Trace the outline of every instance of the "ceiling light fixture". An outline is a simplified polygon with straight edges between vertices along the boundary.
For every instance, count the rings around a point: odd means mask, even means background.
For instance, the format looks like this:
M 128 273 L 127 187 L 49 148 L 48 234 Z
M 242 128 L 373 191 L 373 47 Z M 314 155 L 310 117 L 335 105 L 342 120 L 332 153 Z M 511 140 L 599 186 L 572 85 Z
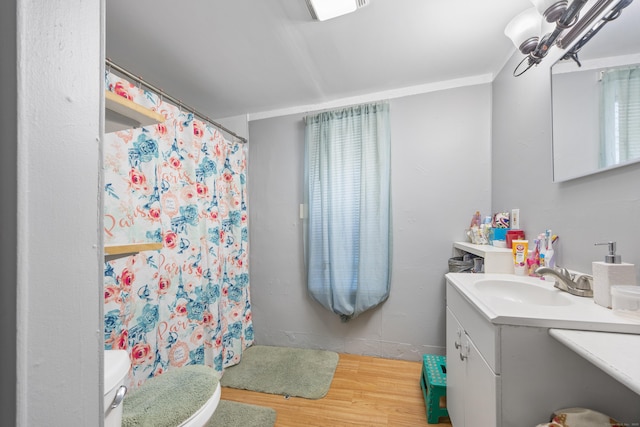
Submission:
M 581 19 L 580 12 L 590 0 L 574 0 L 570 3 L 566 0 L 530 0 L 535 7 L 526 10 L 512 19 L 505 29 L 505 35 L 511 39 L 515 46 L 525 56 L 512 73 L 518 77 L 535 65 L 539 64 L 548 53 L 550 48 L 555 45 L 563 50 L 569 48 L 578 37 L 582 37 L 579 42 L 564 55 L 563 59 L 572 58 L 579 64 L 577 53 L 605 24 L 617 18 L 620 14 L 622 9 L 629 5 L 633 0 L 593 0 L 593 4 Z
M 366 6 L 369 2 L 369 0 L 306 0 L 307 5 L 313 19 L 320 21 L 323 21 L 354 12 L 359 8 Z

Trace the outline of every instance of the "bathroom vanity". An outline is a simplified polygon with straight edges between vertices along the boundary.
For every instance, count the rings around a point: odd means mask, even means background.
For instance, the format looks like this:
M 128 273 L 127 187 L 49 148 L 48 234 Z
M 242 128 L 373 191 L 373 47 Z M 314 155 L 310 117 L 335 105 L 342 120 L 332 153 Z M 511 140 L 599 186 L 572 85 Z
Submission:
M 640 395 L 576 352 L 558 337 L 564 335 L 562 331 L 589 331 L 614 332 L 636 338 L 635 334 L 640 334 L 640 321 L 621 317 L 606 309 L 595 304 L 591 298 L 579 298 L 554 288 L 553 283 L 545 280 L 508 274 L 478 274 L 450 273 L 446 275 L 447 407 L 454 427 L 475 426 L 533 426 L 547 421 L 554 410 L 576 406 L 589 408 L 605 413 L 623 422 L 640 422 Z M 620 347 L 621 352 L 630 350 Z

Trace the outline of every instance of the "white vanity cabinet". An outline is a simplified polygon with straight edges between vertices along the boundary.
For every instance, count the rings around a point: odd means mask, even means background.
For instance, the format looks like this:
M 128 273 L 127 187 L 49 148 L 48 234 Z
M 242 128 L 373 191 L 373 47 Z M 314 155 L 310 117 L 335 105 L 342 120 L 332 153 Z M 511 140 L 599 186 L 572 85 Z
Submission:
M 447 408 L 454 427 L 474 427 L 483 426 L 508 427 L 531 426 L 546 422 L 554 410 L 578 406 L 596 410 L 628 423 L 640 422 L 640 396 L 553 338 L 549 333 L 549 327 L 541 322 L 522 321 L 516 313 L 503 316 L 497 315 L 468 295 L 461 283 L 478 275 L 459 273 L 447 275 L 446 295 L 447 299 L 446 322 L 447 389 Z M 562 324 L 566 329 L 570 322 Z
M 487 363 L 462 324 L 458 320 L 450 308 L 447 308 L 446 318 L 447 330 L 447 408 L 454 427 L 475 426 L 497 426 L 497 397 L 499 378 Z

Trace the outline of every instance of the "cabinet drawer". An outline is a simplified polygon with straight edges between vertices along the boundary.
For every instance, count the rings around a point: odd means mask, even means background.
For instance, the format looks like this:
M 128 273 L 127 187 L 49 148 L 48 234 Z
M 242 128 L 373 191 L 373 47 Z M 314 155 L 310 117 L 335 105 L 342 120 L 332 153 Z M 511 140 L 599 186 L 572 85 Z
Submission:
M 446 291 L 447 305 L 461 324 L 466 333 L 470 336 L 480 353 L 495 374 L 500 374 L 500 370 L 499 333 L 500 328 L 495 326 L 480 314 L 478 310 L 469 303 L 452 285 L 447 282 Z

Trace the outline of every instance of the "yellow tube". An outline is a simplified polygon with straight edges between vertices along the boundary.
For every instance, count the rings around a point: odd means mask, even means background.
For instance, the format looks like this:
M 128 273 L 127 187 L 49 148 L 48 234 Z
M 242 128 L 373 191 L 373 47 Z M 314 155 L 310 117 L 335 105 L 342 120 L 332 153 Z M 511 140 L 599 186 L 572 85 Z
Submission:
M 528 240 L 512 240 L 512 249 L 514 265 L 514 271 L 516 275 L 525 275 L 526 269 L 526 262 L 528 255 Z

